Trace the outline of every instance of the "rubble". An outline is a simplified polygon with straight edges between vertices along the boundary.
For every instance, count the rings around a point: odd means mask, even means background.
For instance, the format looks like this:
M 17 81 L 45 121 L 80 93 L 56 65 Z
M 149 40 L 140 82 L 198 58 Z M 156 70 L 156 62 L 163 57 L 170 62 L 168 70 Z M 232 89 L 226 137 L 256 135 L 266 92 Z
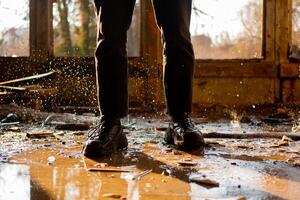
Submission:
M 293 142 L 293 141 L 294 140 L 289 137 L 285 135 L 282 137 L 282 141 Z
M 259 199 L 270 198 L 260 191 L 267 190 L 272 194 L 276 191 L 280 197 L 286 197 L 285 193 L 278 190 L 277 185 L 286 185 L 291 188 L 297 188 L 295 184 L 300 177 L 299 168 L 299 155 L 300 145 L 299 141 L 289 140 L 290 132 L 263 130 L 264 126 L 254 130 L 252 126 L 243 133 L 244 126 L 242 123 L 240 132 L 232 131 L 230 121 L 227 128 L 225 123 L 211 123 L 199 124 L 205 135 L 213 131 L 227 135 L 220 138 L 205 138 L 208 144 L 203 151 L 189 152 L 178 150 L 171 146 L 166 146 L 162 143 L 163 139 L 163 132 L 155 129 L 157 123 L 153 120 L 134 118 L 132 126 L 129 119 L 126 128 L 129 145 L 127 150 L 119 154 L 93 160 L 85 158 L 79 153 L 86 138 L 85 131 L 71 131 L 67 130 L 59 131 L 55 129 L 55 122 L 70 124 L 76 123 L 92 125 L 96 123 L 96 117 L 51 113 L 39 113 L 41 121 L 30 124 L 24 124 L 23 115 L 18 113 L 22 123 L 17 126 L 7 126 L 0 129 L 4 134 L 0 136 L 0 162 L 4 164 L 21 164 L 27 167 L 30 166 L 30 178 L 47 190 L 57 190 L 53 186 L 53 180 L 57 183 L 75 185 L 81 193 L 83 198 L 89 199 L 86 187 L 92 188 L 98 186 L 95 190 L 99 191 L 99 185 L 101 181 L 101 190 L 96 199 L 103 198 L 102 194 L 117 194 L 116 199 L 125 198 L 131 199 L 128 188 L 138 188 L 140 198 L 166 198 L 175 199 L 179 197 L 188 198 L 227 199 L 246 199 L 255 194 Z M 261 134 L 265 136 L 270 133 L 277 137 L 262 137 L 254 138 L 255 134 Z M 248 138 L 235 138 L 234 134 L 244 135 L 253 134 Z M 287 197 L 297 197 L 300 193 L 296 190 Z M 132 186 L 140 179 L 136 187 Z M 67 195 L 63 192 L 57 195 Z M 255 191 L 251 188 L 255 184 Z M 228 190 L 228 194 L 221 193 Z M 226 136 L 231 134 L 232 138 Z M 80 177 L 80 184 L 77 182 Z M 29 137 L 24 138 L 29 133 Z
M 111 193 L 106 193 L 108 194 L 103 194 L 102 197 L 105 198 L 121 199 L 122 197 L 122 195 Z
M 75 123 L 73 124 L 62 124 L 56 125 L 55 129 L 58 130 L 62 130 L 77 131 L 83 131 L 88 130 L 90 129 L 90 125 L 86 124 L 83 124 Z
M 207 179 L 208 178 L 198 177 L 192 177 L 191 176 L 190 181 L 201 185 L 212 187 L 219 187 L 219 183 L 213 180 Z
M 139 180 L 145 176 L 151 173 L 152 171 L 152 169 L 148 170 L 147 170 L 140 173 L 132 177 L 132 180 Z
M 26 137 L 32 139 L 36 138 L 38 139 L 51 137 L 55 137 L 55 132 L 48 130 L 40 130 L 36 131 L 28 132 L 26 135 Z
M 183 160 L 178 162 L 178 166 L 189 167 L 196 166 L 197 164 L 197 162 L 189 161 L 185 161 Z
M 88 167 L 87 170 L 87 171 L 94 172 L 132 172 L 135 170 L 129 169 L 118 167 L 90 167 L 92 168 Z

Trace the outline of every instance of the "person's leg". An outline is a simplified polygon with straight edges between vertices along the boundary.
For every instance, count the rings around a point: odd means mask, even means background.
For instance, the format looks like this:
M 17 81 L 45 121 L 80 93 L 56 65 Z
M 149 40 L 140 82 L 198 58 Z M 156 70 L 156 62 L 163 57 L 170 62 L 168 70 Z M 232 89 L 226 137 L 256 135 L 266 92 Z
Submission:
M 99 107 L 102 115 L 111 118 L 121 118 L 126 116 L 128 112 L 128 75 L 127 52 L 126 46 L 127 38 L 127 32 L 130 26 L 132 18 L 135 2 L 135 0 L 95 0 L 95 4 L 99 21 L 98 28 L 98 42 L 95 55 L 96 57 L 97 82 Z
M 191 113 L 192 95 L 192 86 L 194 67 L 194 54 L 189 31 L 192 1 L 193 0 L 153 0 L 156 15 L 157 23 L 162 32 L 164 49 L 164 79 L 165 93 L 167 104 L 167 113 L 171 116 L 175 116 L 182 113 Z
M 122 129 L 120 118 L 125 117 L 128 111 L 128 70 L 126 45 L 127 39 L 127 32 L 130 26 L 135 3 L 135 0 L 95 0 L 95 6 L 99 22 L 98 27 L 98 41 L 95 54 L 96 60 L 96 70 L 98 94 L 99 105 L 101 113 L 101 122 L 99 126 L 89 132 L 89 137 L 84 147 L 83 152 L 85 156 L 92 157 L 110 154 L 116 150 L 127 147 L 127 139 Z
M 167 114 L 171 116 L 172 120 L 165 136 L 165 141 L 168 143 L 186 147 L 198 147 L 204 144 L 203 137 L 201 133 L 193 124 L 189 116 L 192 110 L 192 92 L 194 68 L 194 53 L 189 29 L 190 25 L 192 0 L 153 0 L 157 22 L 162 32 L 164 49 L 164 83 L 167 108 Z

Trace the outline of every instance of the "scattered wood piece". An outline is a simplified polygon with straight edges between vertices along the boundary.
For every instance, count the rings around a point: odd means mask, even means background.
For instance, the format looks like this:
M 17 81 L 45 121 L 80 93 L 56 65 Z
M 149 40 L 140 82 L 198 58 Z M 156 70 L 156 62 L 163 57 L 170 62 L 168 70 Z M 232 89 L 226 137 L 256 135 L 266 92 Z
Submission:
M 47 117 L 42 124 L 42 126 L 45 126 L 48 122 L 54 115 L 54 113 L 53 113 L 48 116 Z
M 31 123 L 32 122 L 41 122 L 45 120 L 49 115 L 49 113 L 47 112 L 42 112 L 34 109 L 28 108 L 14 104 L 5 105 L 1 104 L 0 107 L 0 117 L 2 118 L 4 117 L 10 113 L 16 113 L 19 117 L 21 122 Z M 55 113 L 51 120 L 46 124 L 51 125 L 58 125 L 58 121 L 59 122 L 61 122 L 59 124 L 75 124 L 73 123 L 80 124 L 86 124 L 93 125 L 98 119 L 98 117 L 82 116 L 77 115 L 68 113 Z
M 276 144 L 272 143 L 274 144 L 269 145 L 268 148 L 279 148 L 280 147 L 278 143 Z
M 21 87 L 16 87 L 8 86 L 4 86 L 0 85 L 0 89 L 3 89 L 11 91 L 25 91 L 26 89 L 27 88 Z
M 63 131 L 58 131 L 60 132 L 57 132 L 53 135 L 58 136 L 63 136 L 67 133 Z
M 190 161 L 186 161 L 182 160 L 184 161 L 179 161 L 178 164 L 179 166 L 183 166 L 187 167 L 196 166 L 197 164 L 197 162 Z
M 20 124 L 20 122 L 10 122 L 8 123 L 0 123 L 0 126 L 2 126 L 15 125 Z
M 0 92 L 0 95 L 7 95 L 11 94 L 11 92 L 3 91 L 4 92 Z
M 278 113 L 277 115 L 271 116 L 264 119 L 263 118 L 263 122 L 270 124 L 275 124 L 290 123 L 292 122 L 292 120 L 288 115 L 287 113 Z
M 282 137 L 282 141 L 293 142 L 293 141 L 294 140 L 289 137 L 285 135 Z
M 212 187 L 219 187 L 219 183 L 213 180 L 207 179 L 208 178 L 197 177 L 193 177 L 189 179 L 191 180 L 189 181 L 191 181 L 198 184 L 207 186 Z
M 289 146 L 289 142 L 287 141 L 280 141 L 278 144 L 279 147 L 288 146 Z
M 87 168 L 88 171 L 93 172 L 132 172 L 135 170 L 129 169 L 125 169 L 117 167 L 93 167 L 91 168 Z
M 166 131 L 168 127 L 157 127 L 156 130 L 159 131 Z
M 16 132 L 21 132 L 21 128 L 19 127 L 13 126 L 15 127 L 11 127 L 7 129 L 7 131 Z
M 236 147 L 244 149 L 248 149 L 249 147 L 245 145 L 239 145 Z
M 148 170 L 147 170 L 140 173 L 136 175 L 131 179 L 133 180 L 139 180 L 143 177 L 151 173 L 152 171 L 152 169 Z
M 46 77 L 53 74 L 59 72 L 57 71 L 51 71 L 46 73 L 30 76 L 26 77 L 12 80 L 7 81 L 3 82 L 0 82 L 0 85 L 4 85 L 12 83 L 20 82 L 29 80 L 38 79 L 45 77 Z
M 85 134 L 83 131 L 76 131 L 72 133 L 73 135 L 77 136 L 81 136 Z
M 204 138 L 219 138 L 238 139 L 248 139 L 267 138 L 272 138 L 283 139 L 281 138 L 285 135 L 294 140 L 295 141 L 299 141 L 300 139 L 300 134 L 290 134 L 286 132 L 278 133 L 274 133 L 270 132 L 266 133 L 246 133 L 248 134 L 240 133 L 230 133 L 212 132 L 208 132 L 210 133 L 205 133 L 203 134 Z
M 194 160 L 190 157 L 185 157 L 187 158 L 183 158 L 183 161 L 192 161 Z
M 243 196 L 236 196 L 238 197 L 233 197 L 218 199 L 221 200 L 246 200 L 247 198 Z
M 121 199 L 122 197 L 123 196 L 118 194 L 112 193 L 106 193 L 108 194 L 103 194 L 102 197 L 105 198 Z
M 206 144 L 211 145 L 219 145 L 217 146 L 221 145 L 219 142 L 215 141 L 206 141 Z M 223 144 L 222 146 L 224 146 Z
M 32 139 L 37 139 L 51 137 L 55 137 L 54 132 L 49 130 L 43 130 L 41 131 L 36 131 L 30 132 L 26 134 L 26 137 Z
M 60 124 L 56 126 L 55 129 L 60 130 L 78 131 L 84 131 L 90 129 L 90 126 L 87 124 Z

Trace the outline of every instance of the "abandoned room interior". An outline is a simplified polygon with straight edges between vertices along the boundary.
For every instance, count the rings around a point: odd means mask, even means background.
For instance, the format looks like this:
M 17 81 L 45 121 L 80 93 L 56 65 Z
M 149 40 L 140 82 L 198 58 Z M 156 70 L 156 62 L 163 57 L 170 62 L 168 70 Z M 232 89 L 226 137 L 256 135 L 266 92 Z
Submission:
M 93 199 L 126 199 L 130 200 L 145 199 L 230 199 L 234 200 L 251 199 L 300 199 L 300 0 L 192 0 L 191 5 L 191 15 L 189 28 L 195 56 L 191 120 L 194 130 L 201 131 L 205 142 L 196 149 L 185 149 L 165 142 L 164 135 L 171 127 L 181 123 L 170 122 L 170 118 L 166 113 L 166 102 L 164 81 L 164 47 L 161 32 L 157 24 L 156 8 L 152 4 L 163 0 L 136 0 L 130 27 L 127 34 L 129 114 L 121 119 L 122 134 L 128 139 L 128 147 L 106 155 L 92 158 L 85 155 L 90 131 L 104 127 L 97 95 L 95 48 L 97 44 L 101 15 L 108 0 L 0 0 L 0 200 L 23 200 L 66 199 L 70 200 Z M 170 6 L 164 14 L 171 13 L 174 6 Z M 95 2 L 100 2 L 101 7 L 95 7 Z M 175 23 L 178 17 L 174 17 L 170 23 Z M 108 26 L 113 26 L 113 21 Z

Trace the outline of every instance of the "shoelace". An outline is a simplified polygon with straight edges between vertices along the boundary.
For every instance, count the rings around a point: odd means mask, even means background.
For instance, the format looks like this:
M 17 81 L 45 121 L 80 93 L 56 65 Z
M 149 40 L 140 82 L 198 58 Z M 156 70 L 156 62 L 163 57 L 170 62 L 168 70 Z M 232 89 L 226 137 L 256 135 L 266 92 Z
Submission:
M 185 128 L 193 128 L 194 126 L 193 122 L 192 122 L 191 118 L 188 117 L 183 120 L 183 124 Z
M 98 137 L 103 133 L 106 128 L 104 125 L 105 124 L 103 120 L 102 122 L 99 123 L 91 129 L 88 133 L 88 138 L 90 139 L 94 139 Z

